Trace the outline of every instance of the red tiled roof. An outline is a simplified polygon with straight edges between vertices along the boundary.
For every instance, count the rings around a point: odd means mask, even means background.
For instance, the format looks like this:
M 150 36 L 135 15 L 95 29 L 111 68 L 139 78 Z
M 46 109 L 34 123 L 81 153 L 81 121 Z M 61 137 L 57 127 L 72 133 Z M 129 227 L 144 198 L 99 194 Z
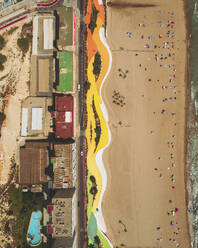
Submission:
M 55 105 L 56 127 L 56 136 L 59 137 L 64 138 L 73 137 L 74 134 L 73 129 L 73 123 L 74 119 L 73 114 L 73 109 L 74 101 L 72 96 L 56 96 L 55 101 Z M 65 112 L 71 112 L 71 119 L 72 121 L 70 123 L 65 121 Z
M 52 214 L 53 209 L 54 209 L 53 205 L 49 205 L 48 204 L 47 209 L 48 214 Z
M 56 96 L 55 100 L 56 102 L 56 110 L 59 111 L 73 111 L 73 96 Z
M 48 234 L 52 234 L 53 232 L 53 226 L 49 224 L 47 226 L 47 232 Z

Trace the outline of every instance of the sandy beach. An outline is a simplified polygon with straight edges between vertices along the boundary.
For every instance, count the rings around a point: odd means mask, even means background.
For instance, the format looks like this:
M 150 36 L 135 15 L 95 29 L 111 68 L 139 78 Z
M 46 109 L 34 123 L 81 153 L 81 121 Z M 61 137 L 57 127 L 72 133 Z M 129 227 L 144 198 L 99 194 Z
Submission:
M 109 116 L 109 125 L 111 133 L 111 144 L 104 152 L 103 158 L 107 176 L 107 188 L 102 203 L 102 208 L 107 229 L 107 235 L 114 247 L 136 247 L 181 247 L 186 248 L 190 247 L 190 242 L 187 216 L 185 178 L 186 160 L 185 156 L 186 146 L 186 114 L 185 107 L 187 95 L 186 90 L 188 83 L 186 78 L 187 70 L 187 50 L 188 44 L 186 30 L 186 23 L 183 0 L 168 1 L 158 0 L 152 0 L 149 4 L 154 6 L 133 6 L 132 1 L 127 6 L 125 1 L 120 1 L 113 0 L 111 6 L 107 7 L 107 41 L 112 53 L 112 69 L 103 87 L 103 97 Z M 143 5 L 149 2 L 145 0 L 138 1 Z
M 0 32 L 0 33 L 4 38 L 6 42 L 5 47 L 0 51 L 7 56 L 7 60 L 4 65 L 4 70 L 0 72 L 0 90 L 1 94 L 0 101 L 0 111 L 5 113 L 6 117 L 1 130 L 0 145 L 0 189 L 1 193 L 0 202 L 1 206 L 0 213 L 0 247 L 7 247 L 8 245 L 13 243 L 13 236 L 11 232 L 7 234 L 5 227 L 5 223 L 13 223 L 14 215 L 9 215 L 8 212 L 10 208 L 8 201 L 9 200 L 8 191 L 10 185 L 14 183 L 16 179 L 15 177 L 16 169 L 12 168 L 13 164 L 19 164 L 18 149 L 20 141 L 21 105 L 21 101 L 29 95 L 29 85 L 28 85 L 30 70 L 30 49 L 24 56 L 17 45 L 17 39 L 20 37 L 23 25 L 31 22 L 31 19 L 26 19 L 25 21 L 18 23 L 7 29 Z
M 3 106 L 6 101 L 6 105 L 4 110 L 6 115 L 6 119 L 3 124 L 1 132 L 0 145 L 0 185 L 6 183 L 8 179 L 8 175 L 10 171 L 11 159 L 12 158 L 17 162 L 18 157 L 17 156 L 17 148 L 19 143 L 20 127 L 20 121 L 21 101 L 29 95 L 29 88 L 28 84 L 30 71 L 30 49 L 24 56 L 20 50 L 17 45 L 17 40 L 20 36 L 22 27 L 25 23 L 29 23 L 32 19 L 27 19 L 19 24 L 15 25 L 6 30 L 0 31 L 6 42 L 5 46 L 0 53 L 6 54 L 7 60 L 5 64 L 4 63 L 5 68 L 0 74 L 0 88 L 1 92 L 7 92 L 4 97 L 0 97 L 0 111 L 3 111 Z M 9 30 L 13 30 L 12 32 Z

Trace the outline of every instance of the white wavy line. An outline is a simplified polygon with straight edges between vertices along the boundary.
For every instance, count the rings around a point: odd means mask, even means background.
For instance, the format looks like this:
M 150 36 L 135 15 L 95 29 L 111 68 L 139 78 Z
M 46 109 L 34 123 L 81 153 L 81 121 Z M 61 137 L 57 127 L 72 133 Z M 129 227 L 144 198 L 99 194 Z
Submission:
M 98 205 L 99 211 L 95 213 L 95 215 L 97 222 L 98 228 L 101 232 L 106 233 L 106 227 L 102 211 L 101 205 L 103 196 L 106 189 L 107 183 L 107 177 L 106 170 L 105 170 L 102 158 L 103 151 L 108 147 L 111 141 L 111 135 L 110 130 L 108 124 L 108 113 L 103 101 L 101 92 L 104 82 L 106 79 L 111 69 L 112 63 L 112 55 L 109 47 L 106 41 L 104 33 L 104 28 L 100 28 L 99 32 L 99 36 L 102 43 L 103 43 L 107 50 L 109 55 L 109 64 L 107 72 L 101 84 L 100 91 L 100 95 L 102 103 L 100 105 L 107 127 L 108 131 L 108 142 L 105 147 L 104 147 L 100 150 L 98 152 L 96 156 L 96 162 L 101 174 L 102 178 L 102 187 Z M 113 247 L 108 238 L 105 236 L 111 248 L 112 247 L 113 248 Z

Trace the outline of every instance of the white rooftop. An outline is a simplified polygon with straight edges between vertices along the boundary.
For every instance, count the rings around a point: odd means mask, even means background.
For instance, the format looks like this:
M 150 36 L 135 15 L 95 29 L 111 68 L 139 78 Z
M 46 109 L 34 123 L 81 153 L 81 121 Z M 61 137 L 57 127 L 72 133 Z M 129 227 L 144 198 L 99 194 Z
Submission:
M 72 115 L 71 111 L 66 111 L 65 114 L 65 122 L 67 123 L 71 123 L 72 121 Z
M 22 123 L 21 132 L 21 136 L 27 136 L 28 122 L 28 109 L 26 108 L 22 108 Z
M 43 29 L 44 35 L 44 39 L 43 43 L 44 41 L 43 47 L 44 45 L 44 49 L 53 49 L 53 19 L 49 19 L 49 18 L 47 19 L 43 19 Z
M 38 53 L 38 16 L 35 16 L 33 19 L 33 34 L 32 49 L 32 55 L 37 55 Z
M 32 108 L 32 113 L 31 124 L 32 130 L 42 130 L 42 115 L 43 109 L 38 107 L 39 108 Z

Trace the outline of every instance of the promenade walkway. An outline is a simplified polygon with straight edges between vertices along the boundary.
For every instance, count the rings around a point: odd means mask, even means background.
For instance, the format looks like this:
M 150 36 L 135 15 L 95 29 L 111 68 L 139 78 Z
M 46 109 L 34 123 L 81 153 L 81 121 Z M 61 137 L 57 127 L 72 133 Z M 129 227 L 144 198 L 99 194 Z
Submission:
M 94 0 L 93 3 L 99 12 L 97 16 L 97 26 L 92 34 L 90 29 L 88 28 L 87 44 L 88 66 L 88 80 L 90 83 L 90 88 L 87 93 L 87 98 L 86 103 L 88 116 L 87 117 L 87 124 L 86 135 L 88 147 L 87 158 L 87 166 L 88 172 L 87 181 L 88 203 L 87 209 L 88 225 L 88 243 L 94 243 L 94 239 L 96 235 L 100 238 L 100 241 L 105 248 L 111 247 L 110 243 L 102 233 L 106 231 L 105 223 L 103 218 L 101 206 L 102 198 L 107 184 L 106 174 L 102 160 L 102 154 L 103 150 L 108 144 L 110 138 L 106 121 L 107 116 L 104 116 L 104 107 L 100 93 L 102 85 L 108 71 L 110 63 L 110 57 L 107 49 L 101 39 L 101 36 L 104 35 L 104 30 L 103 26 L 105 21 L 103 5 L 96 0 Z M 96 79 L 93 73 L 93 64 L 96 52 L 98 52 L 101 56 L 102 65 L 99 77 Z M 90 180 L 90 176 L 95 176 L 98 191 L 94 198 L 90 191 L 92 184 Z M 86 24 L 90 24 L 91 12 L 93 10 L 92 1 L 89 0 L 87 8 Z M 96 130 L 99 126 L 101 128 L 101 132 L 98 143 L 95 141 L 98 139 Z

